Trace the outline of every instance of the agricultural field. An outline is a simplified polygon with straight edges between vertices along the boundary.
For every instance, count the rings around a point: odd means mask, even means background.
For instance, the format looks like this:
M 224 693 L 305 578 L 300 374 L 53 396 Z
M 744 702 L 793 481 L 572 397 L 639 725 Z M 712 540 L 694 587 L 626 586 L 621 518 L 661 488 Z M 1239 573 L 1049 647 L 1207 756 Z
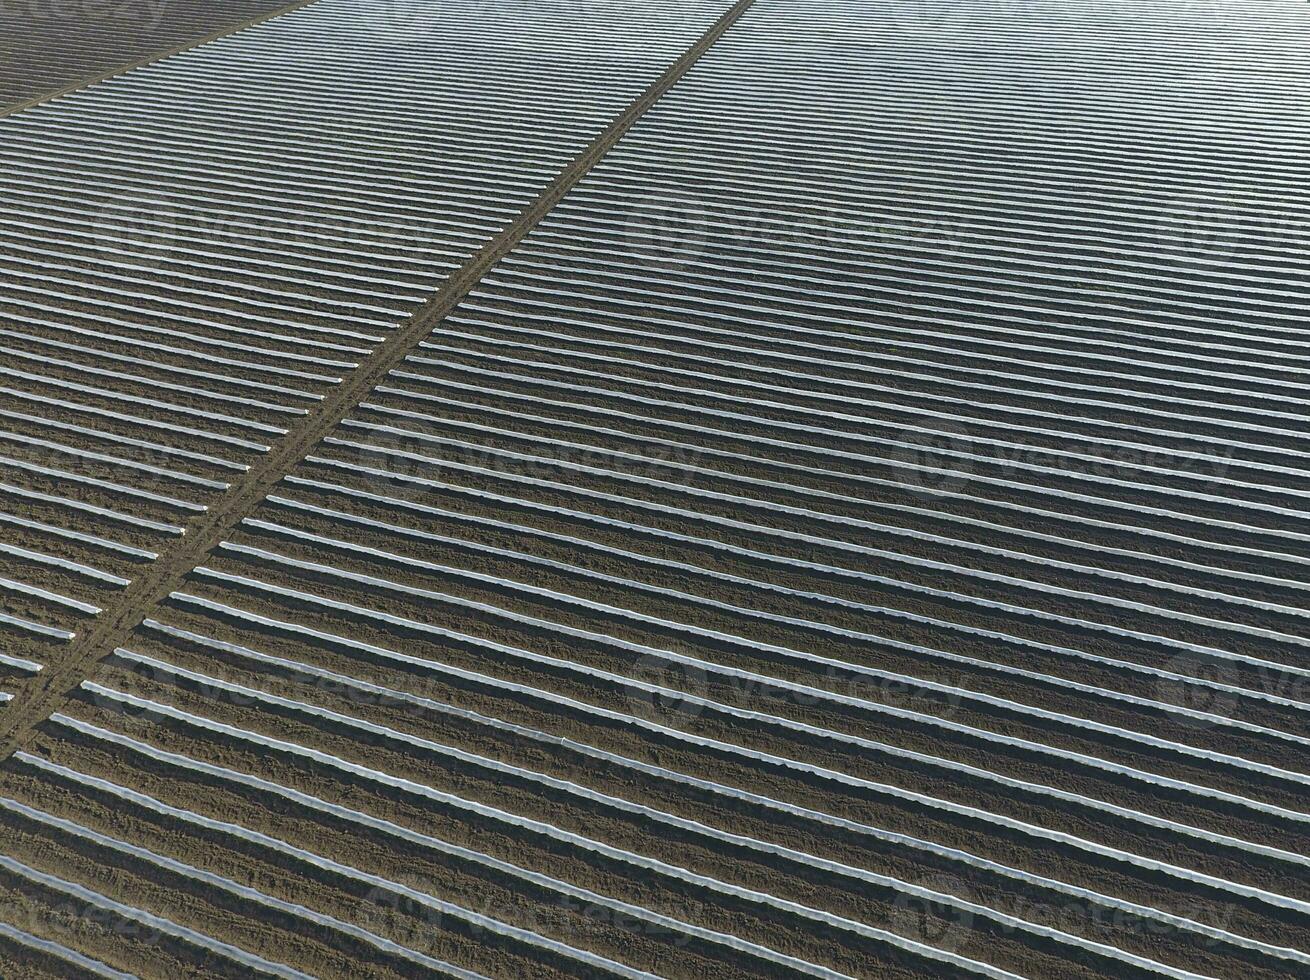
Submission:
M 1234 978 L 1270 980 L 1310 974 L 1307 412 L 1309 7 L 1292 1 L 678 0 L 318 0 L 242 31 L 0 120 L 0 977 Z

